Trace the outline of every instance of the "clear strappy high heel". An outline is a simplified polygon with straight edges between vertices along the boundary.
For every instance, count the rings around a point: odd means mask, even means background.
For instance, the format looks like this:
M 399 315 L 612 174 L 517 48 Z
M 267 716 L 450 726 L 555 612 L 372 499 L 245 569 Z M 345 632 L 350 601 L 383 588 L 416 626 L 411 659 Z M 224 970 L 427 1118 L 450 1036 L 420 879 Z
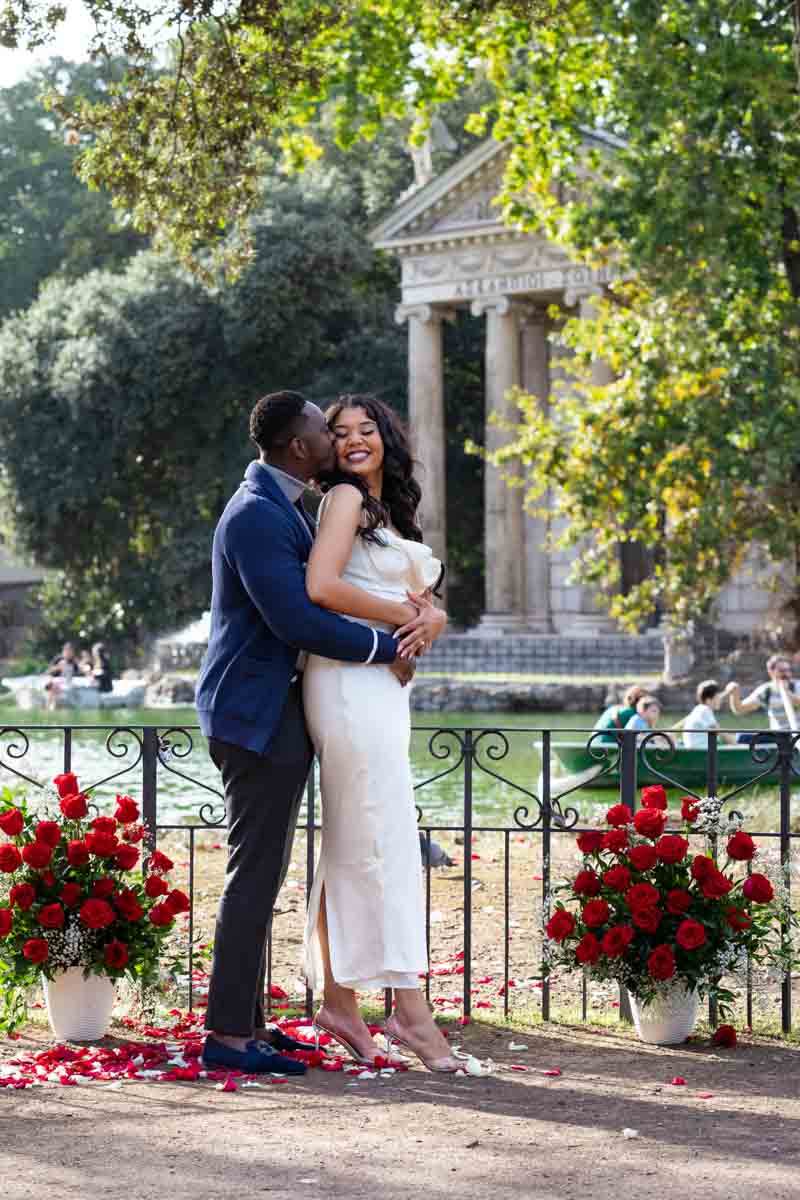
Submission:
M 399 1036 L 389 1028 L 389 1018 L 386 1023 L 383 1030 L 387 1045 L 387 1054 L 391 1057 L 393 1043 L 410 1051 L 420 1060 L 427 1069 L 433 1073 L 453 1074 L 464 1069 L 463 1064 L 451 1056 L 434 1059 L 428 1059 L 414 1046 L 405 1039 Z
M 370 1058 L 366 1057 L 342 1035 L 319 1020 L 319 1013 L 313 1019 L 313 1028 L 315 1040 L 315 1048 L 318 1052 L 323 1049 L 320 1045 L 320 1037 L 323 1032 L 344 1048 L 358 1065 L 374 1066 L 375 1057 L 379 1054 L 378 1047 L 375 1047 L 375 1054 Z

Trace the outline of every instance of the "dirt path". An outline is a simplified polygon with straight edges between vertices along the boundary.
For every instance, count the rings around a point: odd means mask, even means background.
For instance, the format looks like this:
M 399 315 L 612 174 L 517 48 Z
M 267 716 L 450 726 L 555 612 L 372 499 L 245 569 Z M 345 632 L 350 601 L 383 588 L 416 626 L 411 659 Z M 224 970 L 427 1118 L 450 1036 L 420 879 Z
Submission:
M 484 1079 L 437 1077 L 417 1069 L 385 1079 L 359 1080 L 313 1070 L 303 1080 L 226 1094 L 209 1084 L 130 1082 L 115 1090 L 101 1085 L 0 1090 L 0 1173 L 4 1200 L 49 1196 L 57 1200 L 82 1200 L 89 1195 L 136 1200 L 267 1196 L 290 1200 L 305 1197 L 415 1199 L 537 1197 L 547 1200 L 608 1200 L 637 1196 L 719 1198 L 758 1195 L 780 1200 L 797 1197 L 800 1155 L 800 1046 L 755 1040 L 740 1043 L 738 1050 L 715 1052 L 703 1041 L 672 1049 L 650 1048 L 615 1030 L 539 1026 L 496 1029 L 475 1025 L 456 1034 L 473 1053 L 494 1058 L 499 1070 Z M 49 1044 L 43 1031 L 27 1031 L 19 1041 L 0 1043 L 0 1060 Z M 686 1079 L 685 1087 L 670 1085 L 676 1075 Z M 546 1069 L 560 1069 L 560 1077 L 543 1076 Z M 510 1071 L 512 1061 L 528 1071 Z M 508 1050 L 510 1041 L 528 1048 Z

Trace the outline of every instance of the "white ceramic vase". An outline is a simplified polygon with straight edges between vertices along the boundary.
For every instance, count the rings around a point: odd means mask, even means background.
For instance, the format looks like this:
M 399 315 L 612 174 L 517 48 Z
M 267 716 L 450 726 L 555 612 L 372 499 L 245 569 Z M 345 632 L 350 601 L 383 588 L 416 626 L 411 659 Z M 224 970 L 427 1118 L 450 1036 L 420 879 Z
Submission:
M 696 1022 L 699 1000 L 697 991 L 687 989 L 684 984 L 677 982 L 665 987 L 654 1001 L 644 1005 L 629 991 L 630 1004 L 635 1028 L 640 1039 L 647 1043 L 669 1045 L 682 1043 L 693 1030 Z
M 57 973 L 53 980 L 43 979 L 43 989 L 48 1016 L 53 1033 L 59 1040 L 94 1041 L 103 1037 L 107 1030 L 115 998 L 115 983 L 106 976 L 91 975 L 84 976 L 83 967 L 73 967 Z

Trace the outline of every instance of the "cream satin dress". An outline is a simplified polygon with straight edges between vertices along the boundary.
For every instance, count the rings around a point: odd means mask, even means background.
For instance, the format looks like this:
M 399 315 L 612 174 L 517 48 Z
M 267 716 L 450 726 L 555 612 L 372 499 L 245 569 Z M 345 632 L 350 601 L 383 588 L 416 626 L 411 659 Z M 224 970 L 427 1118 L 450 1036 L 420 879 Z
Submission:
M 403 688 L 387 666 L 355 664 L 309 655 L 302 681 L 307 725 L 319 759 L 322 806 L 322 847 L 309 902 L 304 944 L 304 970 L 310 988 L 321 990 L 324 977 L 317 927 L 321 892 L 324 885 L 332 970 L 338 984 L 358 990 L 419 987 L 419 974 L 428 971 L 421 860 L 410 765 L 410 687 Z M 375 595 L 404 602 L 407 591 L 419 592 L 436 583 L 442 566 L 426 545 L 401 538 L 395 531 L 381 530 L 385 545 L 377 546 L 357 537 L 343 579 Z

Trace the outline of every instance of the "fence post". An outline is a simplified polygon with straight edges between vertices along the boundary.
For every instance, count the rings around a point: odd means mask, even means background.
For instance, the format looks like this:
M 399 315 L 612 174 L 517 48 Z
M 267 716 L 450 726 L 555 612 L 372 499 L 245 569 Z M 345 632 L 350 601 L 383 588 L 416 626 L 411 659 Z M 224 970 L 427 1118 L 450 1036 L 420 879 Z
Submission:
M 718 734 L 714 731 L 710 731 L 707 740 L 707 748 L 706 765 L 707 769 L 706 792 L 707 797 L 716 797 L 718 789 Z M 708 1014 L 710 1027 L 716 1028 L 719 1019 L 718 1006 L 715 998 L 712 995 L 709 999 Z M 711 839 L 711 849 L 714 862 L 717 863 L 718 851 L 718 839 L 715 833 Z
M 550 891 L 551 819 L 552 815 L 551 802 L 551 732 L 547 730 L 542 732 L 542 794 L 541 798 L 542 810 L 542 929 L 543 947 L 546 936 L 544 931 L 550 916 Z M 550 1021 L 550 986 L 549 973 L 543 973 L 542 994 L 542 1021 Z
M 157 729 L 153 727 L 144 727 L 142 740 L 143 758 L 142 811 L 142 818 L 145 831 L 144 837 L 147 858 L 156 847 L 157 839 L 157 771 L 159 742 Z
M 315 852 L 315 768 L 316 762 L 313 762 L 309 773 L 306 790 L 306 903 L 309 903 L 314 876 Z M 306 982 L 305 995 L 305 1016 L 310 1019 L 313 1015 L 314 999 L 313 991 Z
M 787 906 L 791 899 L 791 765 L 795 741 L 789 733 L 777 734 L 779 741 L 780 781 L 780 852 L 783 880 Z M 784 974 L 781 990 L 781 1010 L 782 1030 L 785 1035 L 792 1030 L 792 989 L 791 970 L 787 969 Z M 791 950 L 791 931 L 786 914 L 788 910 L 784 907 L 781 922 L 781 937 L 782 951 L 788 955 Z
M 472 899 L 472 833 L 473 815 L 472 811 L 473 753 L 473 729 L 466 729 L 464 740 L 465 779 L 464 786 L 464 962 L 463 989 L 463 1016 L 469 1018 L 471 1010 L 471 963 L 472 947 L 471 943 Z
M 617 735 L 621 741 L 620 762 L 620 802 L 628 805 L 632 813 L 636 811 L 637 773 L 637 735 L 635 731 L 624 730 Z M 619 1018 L 621 1022 L 632 1023 L 633 1018 L 628 993 L 624 987 L 619 988 Z

